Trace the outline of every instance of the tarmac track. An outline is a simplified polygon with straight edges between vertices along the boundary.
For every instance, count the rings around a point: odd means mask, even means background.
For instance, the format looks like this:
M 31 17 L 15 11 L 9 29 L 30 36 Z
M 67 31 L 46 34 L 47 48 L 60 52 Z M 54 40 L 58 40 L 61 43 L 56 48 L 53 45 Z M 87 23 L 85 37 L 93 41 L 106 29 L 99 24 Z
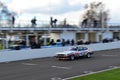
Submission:
M 90 72 L 94 72 L 98 71 L 103 70 L 117 66 L 120 66 L 120 47 L 119 49 L 107 50 L 102 51 L 98 51 L 93 54 L 91 58 L 83 58 L 72 61 L 67 60 L 65 61 L 60 61 L 56 59 L 53 57 L 47 58 L 43 58 L 31 60 L 18 61 L 14 62 L 4 63 L 0 63 L 0 80 L 59 80 L 70 77 L 74 76 L 79 75 L 85 74 Z

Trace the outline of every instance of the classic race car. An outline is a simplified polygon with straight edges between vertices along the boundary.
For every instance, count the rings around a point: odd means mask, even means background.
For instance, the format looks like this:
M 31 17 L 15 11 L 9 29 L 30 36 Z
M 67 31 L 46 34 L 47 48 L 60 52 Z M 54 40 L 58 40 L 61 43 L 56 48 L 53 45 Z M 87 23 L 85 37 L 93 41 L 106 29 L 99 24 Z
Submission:
M 76 58 L 78 58 L 82 56 L 84 56 L 88 58 L 90 58 L 93 53 L 93 51 L 86 47 L 80 46 L 76 46 L 78 47 L 74 47 L 66 51 L 61 52 L 57 53 L 56 54 L 56 58 L 58 58 L 60 60 L 68 59 L 73 60 Z

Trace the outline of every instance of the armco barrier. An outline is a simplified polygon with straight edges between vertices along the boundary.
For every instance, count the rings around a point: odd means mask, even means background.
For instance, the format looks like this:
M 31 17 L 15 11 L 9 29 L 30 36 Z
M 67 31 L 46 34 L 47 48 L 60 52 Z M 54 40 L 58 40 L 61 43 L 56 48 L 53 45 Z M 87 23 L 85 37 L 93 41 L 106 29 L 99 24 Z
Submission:
M 56 51 L 57 52 L 60 52 L 64 50 L 66 50 L 71 46 L 65 46 L 67 47 L 62 47 L 50 48 L 36 49 L 30 49 L 20 50 L 6 51 L 0 51 L 0 62 L 5 62 L 16 61 L 20 60 L 33 59 L 37 58 L 48 57 L 55 56 Z M 102 50 L 113 49 L 120 48 L 120 41 L 115 41 L 117 42 L 103 43 L 99 43 L 95 44 L 85 45 L 83 46 L 86 46 L 90 48 L 94 51 L 98 51 Z

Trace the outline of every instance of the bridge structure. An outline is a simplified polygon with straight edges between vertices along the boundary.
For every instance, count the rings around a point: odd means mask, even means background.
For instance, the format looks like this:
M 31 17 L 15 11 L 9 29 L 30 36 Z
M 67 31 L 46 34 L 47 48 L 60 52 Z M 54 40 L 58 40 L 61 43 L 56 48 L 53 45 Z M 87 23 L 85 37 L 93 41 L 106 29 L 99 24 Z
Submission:
M 26 46 L 30 46 L 30 40 L 32 36 L 32 38 L 34 37 L 35 42 L 39 42 L 40 39 L 43 39 L 44 43 L 44 45 L 47 45 L 47 39 L 52 39 L 56 40 L 61 39 L 70 40 L 74 39 L 73 40 L 77 41 L 82 39 L 86 41 L 97 42 L 99 42 L 106 38 L 111 39 L 120 38 L 120 26 L 118 25 L 112 26 L 114 25 L 110 25 L 106 27 L 83 27 L 75 25 L 63 25 L 59 24 L 56 26 L 51 27 L 50 25 L 40 25 L 34 26 L 34 27 L 29 24 L 29 25 L 25 26 L 27 25 L 22 26 L 18 25 L 12 26 L 14 25 L 0 25 L 0 36 L 1 44 L 5 44 L 5 48 L 8 48 L 9 46 L 9 41 L 16 41 L 25 40 L 26 44 Z

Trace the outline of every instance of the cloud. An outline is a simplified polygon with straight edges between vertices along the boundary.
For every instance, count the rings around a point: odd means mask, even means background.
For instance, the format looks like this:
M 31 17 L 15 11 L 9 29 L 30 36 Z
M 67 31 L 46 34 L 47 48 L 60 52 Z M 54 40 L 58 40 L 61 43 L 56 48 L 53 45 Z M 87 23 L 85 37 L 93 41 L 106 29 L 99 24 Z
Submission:
M 39 7 L 35 7 L 28 9 L 24 9 L 23 12 L 30 13 L 32 14 L 35 13 L 50 14 L 62 14 L 67 13 L 73 11 L 80 11 L 81 10 L 81 6 L 80 5 L 76 5 L 72 6 L 67 4 L 66 5 L 53 7 L 54 6 L 41 8 Z
M 94 1 L 103 1 L 101 2 L 105 3 L 107 9 L 109 9 L 110 13 L 110 15 L 109 15 L 111 19 L 110 22 L 119 22 L 120 18 L 119 13 L 120 15 L 120 10 L 119 12 L 120 6 L 120 1 L 118 0 L 119 1 L 111 0 L 1 0 L 4 1 L 9 1 L 8 6 L 12 9 L 23 14 L 28 14 L 35 15 L 37 14 L 42 15 L 40 14 L 44 15 L 42 14 L 51 15 L 55 15 L 53 16 L 57 15 L 58 18 L 58 16 L 62 17 L 60 16 L 66 17 L 66 14 L 68 18 L 69 17 L 74 18 L 74 16 L 80 16 L 79 13 L 80 15 L 79 11 L 83 10 L 85 4 L 87 4 Z M 73 15 L 74 14 L 76 15 Z
M 68 0 L 12 0 L 12 4 L 11 2 L 8 6 L 12 8 L 17 11 L 20 11 L 24 13 L 31 13 L 29 14 L 37 13 L 50 14 L 48 13 L 53 14 L 59 14 L 68 12 L 80 10 L 82 8 L 81 5 L 83 4 L 75 5 L 70 4 L 70 1 Z

